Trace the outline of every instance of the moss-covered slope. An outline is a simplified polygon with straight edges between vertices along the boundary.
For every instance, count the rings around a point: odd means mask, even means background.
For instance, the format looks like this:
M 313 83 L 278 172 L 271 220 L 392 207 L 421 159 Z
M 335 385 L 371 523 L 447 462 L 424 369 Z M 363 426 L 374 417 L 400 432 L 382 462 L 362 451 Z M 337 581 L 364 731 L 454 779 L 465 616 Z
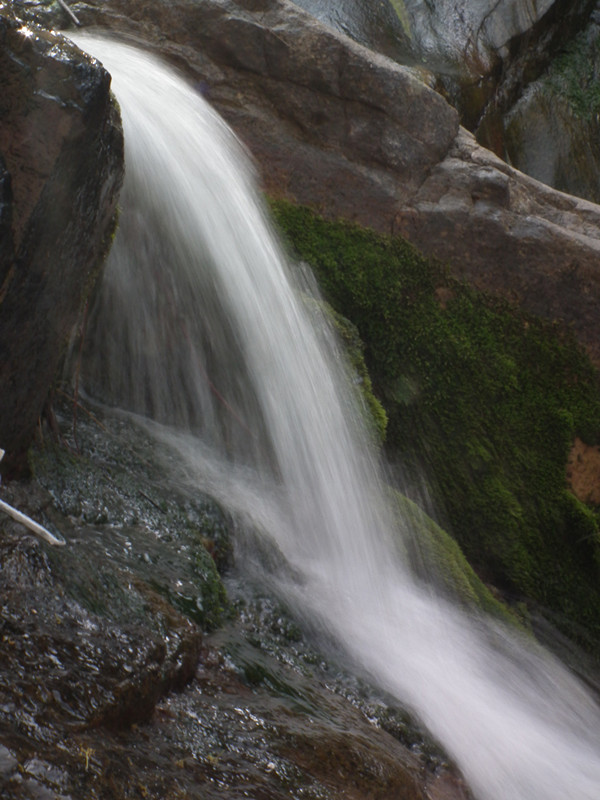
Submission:
M 385 238 L 347 223 L 330 223 L 303 208 L 279 202 L 273 204 L 273 212 L 293 252 L 312 266 L 328 301 L 355 324 L 366 346 L 365 356 L 375 389 L 389 416 L 387 447 L 390 458 L 402 460 L 410 471 L 424 470 L 434 497 L 445 512 L 450 529 L 479 575 L 518 597 L 526 597 L 549 611 L 557 623 L 591 649 L 600 652 L 600 544 L 596 509 L 586 507 L 569 491 L 566 478 L 567 455 L 576 435 L 589 444 L 600 443 L 600 395 L 597 375 L 583 351 L 562 330 L 481 295 L 449 278 L 442 267 L 427 260 L 400 238 Z

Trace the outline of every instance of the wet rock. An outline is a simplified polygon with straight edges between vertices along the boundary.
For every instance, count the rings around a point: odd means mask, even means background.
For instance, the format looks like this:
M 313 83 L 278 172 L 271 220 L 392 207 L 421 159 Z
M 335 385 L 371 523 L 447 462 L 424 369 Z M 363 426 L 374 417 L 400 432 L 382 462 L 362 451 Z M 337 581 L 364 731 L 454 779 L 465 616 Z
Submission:
M 0 446 L 7 451 L 4 473 L 24 470 L 24 457 L 55 375 L 59 358 L 108 247 L 116 201 L 122 175 L 122 137 L 117 113 L 110 99 L 108 73 L 60 36 L 23 23 L 2 5 L 0 13 L 0 68 L 3 78 L 0 119 L 0 340 L 0 401 L 3 409 L 0 421 Z
M 43 545 L 22 531 L 15 531 L 0 523 L 0 606 L 2 610 L 0 663 L 0 795 L 17 799 L 84 797 L 99 796 L 85 788 L 93 753 L 111 731 L 126 731 L 152 717 L 157 703 L 169 691 L 182 689 L 194 676 L 200 654 L 201 636 L 198 628 L 179 615 L 147 586 L 142 589 L 148 610 L 145 621 L 132 617 L 119 623 L 89 611 L 67 593 L 58 567 L 49 559 Z M 13 494 L 25 496 L 28 487 L 13 485 Z
M 12 723 L 34 735 L 39 728 L 69 725 L 82 729 L 91 726 L 125 727 L 150 717 L 157 701 L 168 690 L 182 687 L 194 674 L 199 654 L 200 633 L 189 621 L 181 617 L 148 587 L 143 590 L 149 613 L 169 635 L 161 638 L 145 624 L 130 621 L 119 624 L 89 612 L 65 593 L 59 573 L 51 564 L 41 545 L 31 537 L 10 530 L 3 525 L 1 538 L 0 601 L 2 605 L 2 653 L 0 660 L 2 703 L 0 714 L 3 724 Z
M 77 434 L 81 455 L 47 445 L 35 460 L 37 481 L 1 487 L 4 498 L 57 531 L 68 541 L 66 548 L 50 549 L 13 521 L 0 521 L 0 795 L 20 800 L 43 797 L 109 800 L 140 796 L 152 800 L 180 800 L 185 797 L 221 798 L 247 796 L 283 800 L 296 795 L 315 800 L 333 800 L 338 797 L 425 800 L 438 785 L 456 782 L 456 792 L 436 796 L 457 800 L 466 797 L 457 774 L 409 717 L 353 690 L 303 639 L 300 631 L 283 608 L 267 598 L 241 600 L 222 628 L 201 641 L 200 629 L 177 611 L 178 598 L 164 587 L 185 586 L 197 539 L 206 505 L 175 490 L 161 472 L 160 461 L 144 433 L 122 420 L 99 419 L 95 412 L 79 420 Z M 57 418 L 63 436 L 73 447 L 73 432 L 58 405 Z M 137 524 L 123 521 L 126 513 L 135 513 Z M 102 522 L 92 511 L 103 508 Z

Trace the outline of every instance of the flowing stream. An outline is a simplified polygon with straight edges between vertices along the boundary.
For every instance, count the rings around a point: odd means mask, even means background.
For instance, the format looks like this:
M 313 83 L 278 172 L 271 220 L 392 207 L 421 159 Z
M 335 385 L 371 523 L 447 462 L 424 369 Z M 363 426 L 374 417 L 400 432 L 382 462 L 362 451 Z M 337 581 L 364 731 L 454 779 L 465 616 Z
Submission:
M 94 352 L 88 367 L 88 384 L 106 401 L 148 419 L 186 482 L 208 491 L 249 524 L 258 537 L 238 546 L 249 570 L 263 568 L 263 578 L 312 627 L 324 632 L 354 666 L 416 713 L 461 768 L 478 800 L 597 800 L 600 795 L 600 711 L 587 691 L 555 660 L 526 638 L 454 607 L 412 577 L 402 558 L 402 538 L 411 534 L 389 511 L 382 474 L 344 365 L 316 299 L 290 273 L 253 185 L 252 168 L 240 144 L 194 88 L 151 56 L 122 43 L 81 34 L 78 44 L 101 60 L 113 75 L 113 88 L 121 105 L 126 143 L 126 175 L 120 225 L 91 324 Z

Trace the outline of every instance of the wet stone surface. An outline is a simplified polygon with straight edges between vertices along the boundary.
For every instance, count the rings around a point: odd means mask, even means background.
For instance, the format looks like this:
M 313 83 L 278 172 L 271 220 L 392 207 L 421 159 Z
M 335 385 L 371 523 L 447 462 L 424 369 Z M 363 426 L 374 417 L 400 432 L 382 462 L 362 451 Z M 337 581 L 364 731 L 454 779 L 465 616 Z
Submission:
M 70 407 L 58 418 L 62 439 L 59 445 L 47 438 L 31 459 L 36 479 L 28 484 L 10 483 L 0 487 L 0 496 L 66 539 L 66 547 L 52 548 L 6 517 L 0 520 L 0 796 L 17 800 L 117 799 L 242 798 L 265 799 L 394 798 L 409 800 L 467 797 L 464 787 L 438 751 L 407 716 L 337 664 L 335 650 L 325 658 L 309 644 L 287 610 L 237 576 L 228 538 L 230 521 L 206 498 L 185 496 L 162 475 L 153 441 L 128 420 L 80 415 L 75 436 Z M 227 572 L 227 594 L 207 547 Z
M 26 475 L 26 454 L 58 367 L 64 346 L 76 324 L 80 310 L 98 275 L 113 231 L 117 199 L 123 175 L 123 143 L 119 116 L 110 94 L 110 75 L 63 36 L 16 18 L 16 3 L 0 4 L 0 72 L 3 78 L 0 105 L 0 312 L 0 396 L 3 412 L 0 422 L 0 439 L 6 454 L 3 465 L 16 477 Z

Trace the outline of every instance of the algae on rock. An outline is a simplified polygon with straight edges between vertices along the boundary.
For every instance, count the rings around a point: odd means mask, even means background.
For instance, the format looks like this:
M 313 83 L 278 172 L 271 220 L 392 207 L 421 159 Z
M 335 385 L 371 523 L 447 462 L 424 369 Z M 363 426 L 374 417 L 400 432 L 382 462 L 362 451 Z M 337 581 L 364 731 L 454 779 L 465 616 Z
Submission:
M 566 471 L 568 455 L 576 435 L 589 445 L 600 444 L 600 392 L 598 374 L 581 348 L 557 326 L 526 315 L 508 303 L 487 297 L 450 278 L 442 266 L 428 261 L 403 239 L 385 237 L 345 222 L 327 222 L 308 209 L 277 201 L 272 209 L 293 253 L 313 266 L 325 298 L 355 324 L 365 345 L 365 358 L 375 391 L 390 418 L 386 441 L 388 458 L 405 464 L 404 472 L 424 474 L 437 507 L 442 508 L 450 530 L 479 576 L 515 597 L 539 605 L 562 629 L 599 655 L 600 616 L 598 510 L 584 506 L 567 490 Z

